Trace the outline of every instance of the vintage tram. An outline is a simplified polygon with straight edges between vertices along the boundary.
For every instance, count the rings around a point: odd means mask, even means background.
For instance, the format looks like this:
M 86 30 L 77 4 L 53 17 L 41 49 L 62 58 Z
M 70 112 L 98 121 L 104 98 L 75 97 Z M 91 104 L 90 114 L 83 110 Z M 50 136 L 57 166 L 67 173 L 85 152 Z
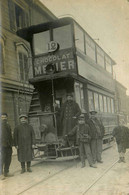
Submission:
M 34 86 L 34 90 L 29 111 L 29 120 L 34 128 L 36 137 L 38 150 L 43 151 L 43 156 L 48 159 L 49 158 L 59 159 L 60 158 L 70 158 L 70 156 L 78 157 L 78 147 L 67 147 L 63 146 L 62 129 L 58 112 L 65 101 L 67 92 L 71 92 L 74 96 L 75 101 L 78 103 L 82 111 L 86 111 L 88 113 L 92 110 L 96 110 L 105 127 L 105 135 L 103 141 L 103 148 L 110 147 L 112 140 L 112 131 L 117 123 L 117 117 L 115 113 L 114 97 L 115 95 L 115 86 L 113 78 L 113 66 L 115 63 L 111 58 L 88 34 L 73 18 L 62 18 L 50 22 L 32 26 L 28 28 L 22 29 L 17 32 L 18 35 L 29 42 L 32 50 L 32 55 L 33 77 L 28 81 Z M 48 140 L 46 138 L 48 134 L 51 135 Z M 48 131 L 47 135 L 44 133 Z M 52 136 L 54 133 L 55 137 Z

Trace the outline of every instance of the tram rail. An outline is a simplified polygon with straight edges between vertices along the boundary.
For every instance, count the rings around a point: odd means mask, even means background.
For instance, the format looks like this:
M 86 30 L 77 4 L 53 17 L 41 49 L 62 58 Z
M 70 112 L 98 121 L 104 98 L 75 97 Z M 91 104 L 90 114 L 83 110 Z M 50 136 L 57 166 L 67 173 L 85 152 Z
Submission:
M 23 194 L 36 186 L 40 184 L 42 184 L 47 181 L 48 181 L 52 178 L 67 170 L 71 168 L 75 165 L 75 163 L 74 163 L 71 165 L 66 167 L 59 171 L 58 171 L 52 175 L 47 177 L 44 179 L 38 182 L 31 186 L 30 186 L 24 190 L 17 194 L 18 195 L 19 195 Z M 115 160 L 111 165 L 98 176 L 97 179 L 94 180 L 89 186 L 82 194 L 83 195 L 84 195 L 93 187 L 98 183 L 96 182 L 100 182 L 98 181 L 106 175 L 106 173 L 107 173 L 115 166 L 118 161 L 119 160 Z M 77 165 L 78 162 L 76 162 Z

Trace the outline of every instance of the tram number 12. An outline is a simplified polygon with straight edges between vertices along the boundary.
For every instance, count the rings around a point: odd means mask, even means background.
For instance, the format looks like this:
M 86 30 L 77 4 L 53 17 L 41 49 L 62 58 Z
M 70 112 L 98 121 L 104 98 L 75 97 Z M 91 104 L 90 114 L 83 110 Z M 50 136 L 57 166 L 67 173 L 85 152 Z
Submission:
M 52 52 L 57 50 L 58 48 L 58 43 L 54 41 L 52 41 L 48 43 L 48 52 Z

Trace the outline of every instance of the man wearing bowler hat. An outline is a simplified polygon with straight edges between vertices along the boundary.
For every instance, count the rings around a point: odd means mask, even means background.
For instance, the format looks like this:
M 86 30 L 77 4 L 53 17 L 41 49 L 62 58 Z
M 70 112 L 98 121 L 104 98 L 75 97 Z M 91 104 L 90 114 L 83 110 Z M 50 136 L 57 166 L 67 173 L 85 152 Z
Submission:
M 104 131 L 105 133 L 104 127 L 101 121 L 98 120 L 96 116 L 97 112 L 95 111 L 91 111 L 90 114 L 90 119 L 88 121 L 89 127 L 90 125 L 91 133 L 91 150 L 93 158 L 94 163 L 96 163 L 96 161 L 100 163 L 103 163 L 101 156 L 102 152 L 102 144 L 103 140 L 102 142 L 104 135 Z
M 75 118 L 79 116 L 81 113 L 81 111 L 78 104 L 73 100 L 73 94 L 71 93 L 67 93 L 67 98 L 66 102 L 62 105 L 61 110 L 61 122 L 63 130 L 63 134 L 64 138 L 66 134 L 67 135 L 76 124 L 76 120 Z M 74 136 L 73 139 L 72 137 L 70 141 L 69 139 L 71 145 L 73 145 L 73 144 L 76 139 Z
M 32 172 L 30 168 L 31 164 L 32 157 L 32 153 L 35 142 L 35 140 L 34 131 L 32 126 L 28 124 L 27 120 L 28 118 L 26 114 L 22 114 L 19 116 L 20 124 L 14 130 L 14 144 L 17 149 L 18 159 L 18 160 L 21 164 L 21 169 L 22 167 L 21 174 L 25 172 L 26 171 L 25 166 L 25 161 L 27 165 L 27 170 L 28 172 Z

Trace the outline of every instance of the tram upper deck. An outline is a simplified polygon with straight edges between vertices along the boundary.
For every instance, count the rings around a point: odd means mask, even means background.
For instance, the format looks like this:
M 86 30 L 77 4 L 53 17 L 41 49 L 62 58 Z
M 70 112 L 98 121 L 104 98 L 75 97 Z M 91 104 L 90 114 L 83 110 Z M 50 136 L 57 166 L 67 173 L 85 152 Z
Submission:
M 33 95 L 29 114 L 33 120 L 38 121 L 36 126 L 37 129 L 36 134 L 38 139 L 40 136 L 39 127 L 43 122 L 50 126 L 57 126 L 54 121 L 55 107 L 52 106 L 56 103 L 59 109 L 66 98 L 66 92 L 72 92 L 76 101 L 82 110 L 88 112 L 95 109 L 103 122 L 106 130 L 106 136 L 111 135 L 112 130 L 117 122 L 117 118 L 115 112 L 114 93 L 115 95 L 115 85 L 113 77 L 113 66 L 115 62 L 91 37 L 76 21 L 71 18 L 63 18 L 54 21 L 29 27 L 29 28 L 19 30 L 17 34 L 26 40 L 30 42 L 32 52 L 33 66 L 33 78 L 30 79 L 30 83 L 34 84 L 35 90 Z

